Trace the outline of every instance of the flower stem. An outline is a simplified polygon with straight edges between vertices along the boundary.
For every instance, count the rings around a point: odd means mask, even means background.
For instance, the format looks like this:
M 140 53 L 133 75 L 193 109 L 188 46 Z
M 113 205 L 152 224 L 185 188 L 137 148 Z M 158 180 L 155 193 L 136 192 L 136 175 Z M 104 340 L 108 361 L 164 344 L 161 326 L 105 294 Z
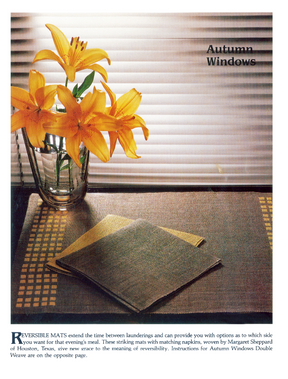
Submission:
M 60 179 L 61 163 L 62 155 L 63 151 L 63 147 L 64 137 L 60 137 L 59 148 L 57 154 L 56 167 L 57 185 L 58 187 L 60 183 Z M 69 86 L 68 85 L 68 77 L 66 77 L 65 83 L 65 87 Z M 69 170 L 69 175 L 70 173 L 70 168 Z

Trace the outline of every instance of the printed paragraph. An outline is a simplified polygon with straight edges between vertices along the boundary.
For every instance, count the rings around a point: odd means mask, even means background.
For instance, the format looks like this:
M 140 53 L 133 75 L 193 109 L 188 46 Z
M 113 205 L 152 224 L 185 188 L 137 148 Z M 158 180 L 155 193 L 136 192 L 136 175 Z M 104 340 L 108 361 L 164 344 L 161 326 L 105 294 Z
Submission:
M 185 352 L 232 351 L 259 351 L 273 351 L 273 335 L 270 333 L 249 333 L 245 334 L 209 333 L 191 333 L 189 332 L 180 334 L 156 333 L 98 333 L 81 333 L 77 334 L 59 333 L 30 333 L 12 332 L 11 340 L 10 355 L 11 358 L 50 358 L 63 359 L 67 358 L 80 359 L 86 358 L 99 352 L 148 352 L 177 352 L 181 351 Z

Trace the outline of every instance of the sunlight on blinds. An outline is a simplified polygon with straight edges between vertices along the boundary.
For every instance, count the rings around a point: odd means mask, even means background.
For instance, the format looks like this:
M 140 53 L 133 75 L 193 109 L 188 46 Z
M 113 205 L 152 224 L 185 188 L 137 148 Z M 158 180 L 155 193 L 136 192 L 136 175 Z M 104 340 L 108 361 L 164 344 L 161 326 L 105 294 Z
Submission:
M 104 164 L 96 157 L 90 154 L 89 182 L 90 186 L 145 185 L 272 185 L 272 14 L 169 14 L 73 14 L 66 15 L 56 14 L 35 14 L 27 20 L 15 19 L 11 26 L 17 31 L 11 32 L 20 43 L 11 43 L 15 50 L 12 56 L 12 84 L 25 86 L 28 82 L 27 75 L 23 76 L 23 71 L 29 72 L 30 66 L 36 52 L 43 49 L 55 50 L 51 35 L 45 24 L 50 23 L 59 27 L 68 38 L 80 36 L 81 40 L 88 41 L 88 48 L 100 48 L 106 50 L 112 62 L 110 66 L 104 61 L 100 62 L 108 73 L 108 84 L 118 97 L 135 87 L 142 95 L 142 101 L 137 113 L 145 120 L 150 132 L 149 141 L 144 140 L 141 130 L 135 130 L 134 134 L 141 159 L 133 160 L 126 157 L 121 147 L 117 147 L 111 160 Z M 44 60 L 32 66 L 44 74 L 47 84 L 65 84 L 65 73 L 55 61 Z M 16 157 L 20 154 L 22 178 L 26 184 L 33 181 L 20 131 L 17 136 L 19 144 L 12 152 Z M 77 72 L 75 83 L 70 83 L 69 88 L 73 88 L 76 82 L 81 83 L 89 71 Z M 101 89 L 100 75 L 95 73 L 95 88 Z M 12 177 L 17 184 L 17 174 Z

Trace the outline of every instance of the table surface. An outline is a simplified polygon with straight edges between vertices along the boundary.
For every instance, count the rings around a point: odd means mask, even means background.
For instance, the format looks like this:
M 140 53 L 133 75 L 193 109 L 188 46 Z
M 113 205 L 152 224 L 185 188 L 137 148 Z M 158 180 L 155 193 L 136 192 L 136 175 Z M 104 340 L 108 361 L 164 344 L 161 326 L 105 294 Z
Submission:
M 268 193 L 246 192 L 174 192 L 99 193 L 87 194 L 83 202 L 72 210 L 60 212 L 46 206 L 37 194 L 30 195 L 27 212 L 12 267 L 11 300 L 11 323 L 185 323 L 272 323 L 272 195 Z M 57 255 L 109 214 L 114 214 L 132 219 L 143 218 L 156 225 L 202 236 L 205 240 L 199 247 L 199 253 L 209 253 L 221 258 L 222 264 L 178 292 L 141 314 L 135 314 L 89 282 L 53 272 L 46 267 L 46 262 Z

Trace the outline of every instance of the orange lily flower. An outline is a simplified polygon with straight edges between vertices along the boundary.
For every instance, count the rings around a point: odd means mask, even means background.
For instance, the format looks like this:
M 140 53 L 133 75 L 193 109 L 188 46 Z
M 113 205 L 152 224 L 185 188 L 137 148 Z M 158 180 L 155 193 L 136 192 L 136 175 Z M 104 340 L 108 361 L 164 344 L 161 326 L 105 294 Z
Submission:
M 44 147 L 45 132 L 43 124 L 48 124 L 54 122 L 57 118 L 56 114 L 51 111 L 50 110 L 54 104 L 55 100 L 57 86 L 53 85 L 45 86 L 45 79 L 42 74 L 35 70 L 31 70 L 29 76 L 29 92 L 21 88 L 11 86 L 11 105 L 20 110 L 11 116 L 11 133 L 21 128 L 25 127 L 31 144 L 35 147 Z
M 59 84 L 57 88 L 58 98 L 66 109 L 66 113 L 59 115 L 56 123 L 45 128 L 48 133 L 55 134 L 66 138 L 66 147 L 67 153 L 75 162 L 81 168 L 79 156 L 81 140 L 86 147 L 102 161 L 106 162 L 110 159 L 109 150 L 101 131 L 114 131 L 121 127 L 122 122 L 104 113 L 106 106 L 106 96 L 103 91 L 99 91 L 94 87 L 93 91 L 86 94 L 81 103 L 78 103 L 68 88 Z
M 122 121 L 122 127 L 116 131 L 109 131 L 110 143 L 110 156 L 112 156 L 118 139 L 127 157 L 132 158 L 140 158 L 135 151 L 137 149 L 132 130 L 137 127 L 141 127 L 146 141 L 149 136 L 149 131 L 144 120 L 140 116 L 135 114 L 141 102 L 142 96 L 135 88 L 123 95 L 116 101 L 116 96 L 109 87 L 105 83 L 101 82 L 110 97 L 111 107 L 106 109 L 107 113 L 117 119 Z
M 103 49 L 86 49 L 87 43 L 81 42 L 80 43 L 79 38 L 71 38 L 71 44 L 59 28 L 51 24 L 46 24 L 46 26 L 50 31 L 59 56 L 50 50 L 42 50 L 36 54 L 33 63 L 45 59 L 49 59 L 58 62 L 65 72 L 70 82 L 74 82 L 75 78 L 76 72 L 86 69 L 90 69 L 101 74 L 105 81 L 109 80 L 106 70 L 101 66 L 94 63 L 106 58 L 110 66 L 111 62 L 108 55 Z

